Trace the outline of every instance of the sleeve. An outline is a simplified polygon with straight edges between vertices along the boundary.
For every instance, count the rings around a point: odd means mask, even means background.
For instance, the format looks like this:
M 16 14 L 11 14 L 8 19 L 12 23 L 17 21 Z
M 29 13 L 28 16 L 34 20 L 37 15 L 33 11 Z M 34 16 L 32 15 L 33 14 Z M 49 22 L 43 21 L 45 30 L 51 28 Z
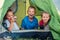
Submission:
M 7 20 L 6 20 L 2 22 L 3 27 L 8 30 L 8 28 L 10 24 Z
M 5 22 L 7 29 L 10 25 L 10 24 L 8 20 L 6 20 Z
M 22 21 L 21 27 L 25 29 L 25 25 L 26 27 L 25 23 L 24 18 Z
M 40 19 L 39 24 L 38 26 L 41 28 L 39 29 L 44 29 L 43 22 L 43 20 L 41 20 Z
M 38 20 L 36 18 L 36 23 L 35 28 L 38 29 Z

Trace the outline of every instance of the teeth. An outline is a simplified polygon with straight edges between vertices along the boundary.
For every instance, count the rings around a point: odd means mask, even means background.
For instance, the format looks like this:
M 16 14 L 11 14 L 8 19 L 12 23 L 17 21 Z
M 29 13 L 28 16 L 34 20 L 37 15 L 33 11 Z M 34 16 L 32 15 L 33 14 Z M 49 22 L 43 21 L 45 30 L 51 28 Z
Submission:
M 30 16 L 32 16 L 31 14 Z

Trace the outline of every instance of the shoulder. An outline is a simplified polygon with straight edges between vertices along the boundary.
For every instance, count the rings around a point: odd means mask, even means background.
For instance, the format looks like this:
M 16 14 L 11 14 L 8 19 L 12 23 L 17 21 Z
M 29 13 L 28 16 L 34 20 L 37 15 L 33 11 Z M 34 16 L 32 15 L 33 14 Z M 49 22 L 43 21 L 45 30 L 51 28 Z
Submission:
M 3 21 L 5 23 L 9 23 L 9 21 L 7 19 Z
M 38 20 L 34 15 L 34 20 L 38 21 Z
M 25 16 L 22 21 L 29 19 L 28 18 L 28 16 Z
M 8 20 L 4 20 L 2 24 L 5 28 L 6 27 L 10 25 L 10 22 Z
M 27 19 L 28 17 L 29 16 L 25 16 L 24 19 Z

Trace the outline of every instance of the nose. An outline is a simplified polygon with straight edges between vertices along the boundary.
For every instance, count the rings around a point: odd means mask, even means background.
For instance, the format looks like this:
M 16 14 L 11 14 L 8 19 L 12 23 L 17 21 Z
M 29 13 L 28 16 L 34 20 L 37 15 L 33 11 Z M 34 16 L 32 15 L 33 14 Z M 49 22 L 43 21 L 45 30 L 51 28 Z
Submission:
M 12 15 L 11 18 L 13 17 Z
M 47 20 L 45 17 L 44 20 Z

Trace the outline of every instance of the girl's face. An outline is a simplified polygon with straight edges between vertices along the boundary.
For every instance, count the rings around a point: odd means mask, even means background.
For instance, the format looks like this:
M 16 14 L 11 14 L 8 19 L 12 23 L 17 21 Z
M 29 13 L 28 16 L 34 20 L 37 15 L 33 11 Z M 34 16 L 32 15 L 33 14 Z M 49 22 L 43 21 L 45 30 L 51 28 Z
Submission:
M 6 16 L 6 18 L 10 21 L 14 16 L 12 11 L 9 11 Z
M 42 19 L 45 24 L 48 23 L 49 19 L 50 19 L 50 15 L 46 13 L 43 13 L 42 18 Z
M 34 8 L 29 8 L 28 10 L 28 14 L 29 18 L 33 18 L 35 14 L 35 12 Z

